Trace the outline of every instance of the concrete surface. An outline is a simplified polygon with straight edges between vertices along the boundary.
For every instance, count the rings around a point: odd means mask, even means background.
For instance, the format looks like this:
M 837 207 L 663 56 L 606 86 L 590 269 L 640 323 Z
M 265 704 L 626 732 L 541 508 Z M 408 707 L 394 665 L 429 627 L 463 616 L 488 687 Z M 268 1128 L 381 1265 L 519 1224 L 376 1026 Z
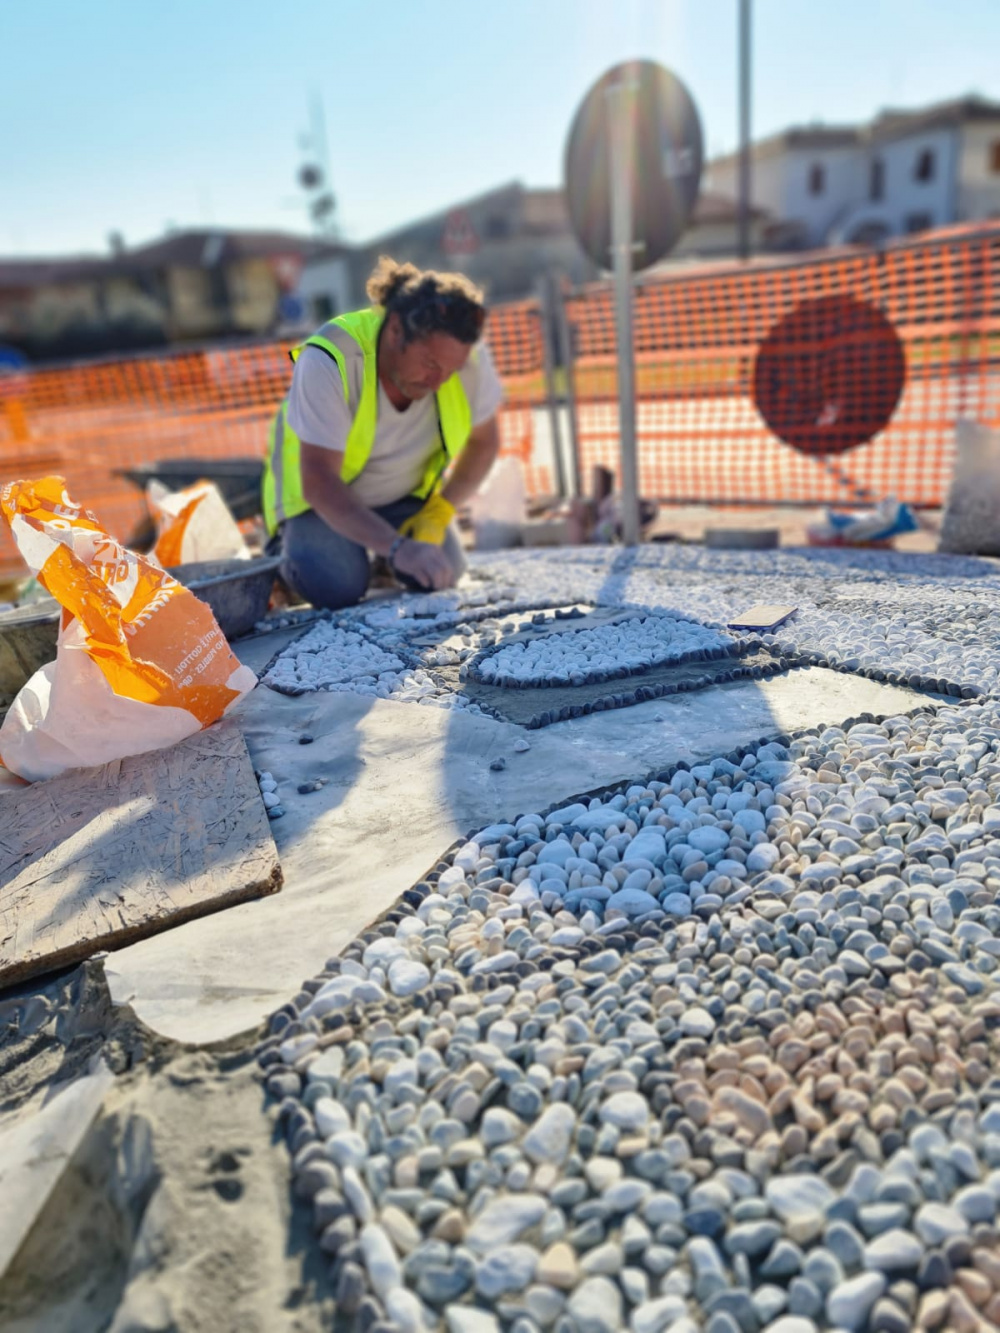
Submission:
M 291 699 L 260 686 L 245 702 L 238 716 L 256 767 L 275 775 L 287 814 L 272 825 L 286 880 L 281 893 L 209 916 L 120 950 L 107 958 L 106 973 L 115 1003 L 131 1003 L 138 1017 L 164 1036 L 201 1045 L 223 1040 L 256 1026 L 428 870 L 452 842 L 475 828 L 683 760 L 707 757 L 767 735 L 840 720 L 862 712 L 885 714 L 912 709 L 921 695 L 817 668 L 763 682 L 738 682 L 565 722 L 534 732 L 484 717 L 339 693 L 318 693 Z M 248 642 L 240 656 L 258 669 L 291 637 L 277 634 Z M 320 791 L 299 796 L 296 783 L 317 776 L 329 780 Z M 501 755 L 508 761 L 504 771 L 491 772 L 488 764 Z M 523 736 L 532 748 L 517 754 L 512 743 Z M 297 737 L 307 730 L 315 743 L 301 746 Z

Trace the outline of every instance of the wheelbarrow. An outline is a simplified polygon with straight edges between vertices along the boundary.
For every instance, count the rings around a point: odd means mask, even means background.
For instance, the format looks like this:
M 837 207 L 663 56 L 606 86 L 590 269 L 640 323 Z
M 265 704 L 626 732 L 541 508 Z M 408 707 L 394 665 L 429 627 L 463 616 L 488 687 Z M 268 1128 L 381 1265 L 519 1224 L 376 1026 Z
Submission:
M 262 459 L 253 457 L 229 458 L 194 457 L 187 455 L 116 471 L 116 475 L 125 477 L 144 493 L 149 482 L 153 480 L 159 481 L 170 490 L 176 491 L 206 480 L 212 482 L 217 486 L 234 518 L 239 521 L 256 517 L 261 511 L 261 484 L 264 464 Z

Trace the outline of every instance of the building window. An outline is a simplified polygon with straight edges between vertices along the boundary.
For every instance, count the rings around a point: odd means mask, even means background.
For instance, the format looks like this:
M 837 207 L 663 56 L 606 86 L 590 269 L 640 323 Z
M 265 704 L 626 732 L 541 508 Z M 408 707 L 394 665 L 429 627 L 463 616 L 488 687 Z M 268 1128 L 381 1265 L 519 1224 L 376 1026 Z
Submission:
M 928 229 L 934 224 L 930 213 L 921 212 L 908 215 L 905 221 L 906 231 L 910 233 L 920 232 Z
M 871 162 L 870 173 L 870 200 L 879 201 L 884 198 L 885 184 L 885 165 L 883 161 L 877 158 Z
M 821 164 L 814 164 L 809 168 L 808 187 L 810 195 L 819 195 L 823 193 L 825 186 L 825 167 Z
M 917 158 L 914 171 L 914 179 L 923 182 L 928 182 L 933 179 L 935 171 L 935 155 L 932 149 L 922 149 Z
M 324 323 L 336 316 L 336 304 L 328 294 L 320 294 L 313 297 L 311 302 L 312 308 L 312 319 L 318 323 Z
M 993 141 L 990 146 L 989 151 L 990 169 L 993 174 L 1000 174 L 1000 139 Z

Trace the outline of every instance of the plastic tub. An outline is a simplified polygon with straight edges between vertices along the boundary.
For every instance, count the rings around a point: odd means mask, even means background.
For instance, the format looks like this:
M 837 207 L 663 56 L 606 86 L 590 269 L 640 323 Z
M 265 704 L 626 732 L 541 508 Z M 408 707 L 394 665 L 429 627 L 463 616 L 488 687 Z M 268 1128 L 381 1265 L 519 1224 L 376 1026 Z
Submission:
M 249 632 L 266 615 L 276 574 L 281 562 L 280 557 L 263 557 L 258 559 L 197 562 L 172 568 L 169 572 L 211 608 L 224 634 L 230 641 Z
M 23 607 L 0 612 L 0 709 L 6 708 L 21 688 L 38 668 L 55 658 L 59 621 L 59 604 L 52 598 L 47 598 Z

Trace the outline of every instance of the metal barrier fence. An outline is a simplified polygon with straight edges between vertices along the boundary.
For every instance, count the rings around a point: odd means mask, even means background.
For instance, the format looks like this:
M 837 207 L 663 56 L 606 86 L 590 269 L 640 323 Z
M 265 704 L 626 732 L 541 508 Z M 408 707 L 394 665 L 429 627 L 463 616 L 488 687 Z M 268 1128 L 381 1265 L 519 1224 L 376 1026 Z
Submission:
M 689 267 L 647 277 L 637 284 L 635 319 L 640 493 L 663 500 L 713 503 L 852 502 L 891 494 L 917 505 L 941 505 L 952 469 L 954 424 L 962 415 L 1000 426 L 1000 223 L 978 228 L 952 228 L 874 251 L 849 249 L 770 262 Z M 43 368 L 0 377 L 0 481 L 55 472 L 65 476 L 72 496 L 95 512 L 115 535 L 126 541 L 145 515 L 144 497 L 121 473 L 122 469 L 181 456 L 231 457 L 263 454 L 270 417 L 287 388 L 291 372 L 286 343 L 191 351 Z M 500 305 L 491 312 L 488 338 L 508 396 L 501 416 L 502 450 L 522 458 L 530 495 L 553 494 L 565 470 L 553 440 L 562 418 L 572 437 L 575 472 L 585 480 L 595 462 L 617 470 L 618 430 L 614 321 L 610 287 L 598 284 L 556 299 L 543 310 L 535 300 Z M 812 302 L 835 296 L 866 302 L 893 324 L 905 354 L 905 384 L 890 422 L 869 442 L 835 456 L 815 456 L 785 445 L 764 422 L 754 398 L 754 367 L 761 344 L 780 322 Z M 8 532 L 0 532 L 0 573 L 20 567 Z

